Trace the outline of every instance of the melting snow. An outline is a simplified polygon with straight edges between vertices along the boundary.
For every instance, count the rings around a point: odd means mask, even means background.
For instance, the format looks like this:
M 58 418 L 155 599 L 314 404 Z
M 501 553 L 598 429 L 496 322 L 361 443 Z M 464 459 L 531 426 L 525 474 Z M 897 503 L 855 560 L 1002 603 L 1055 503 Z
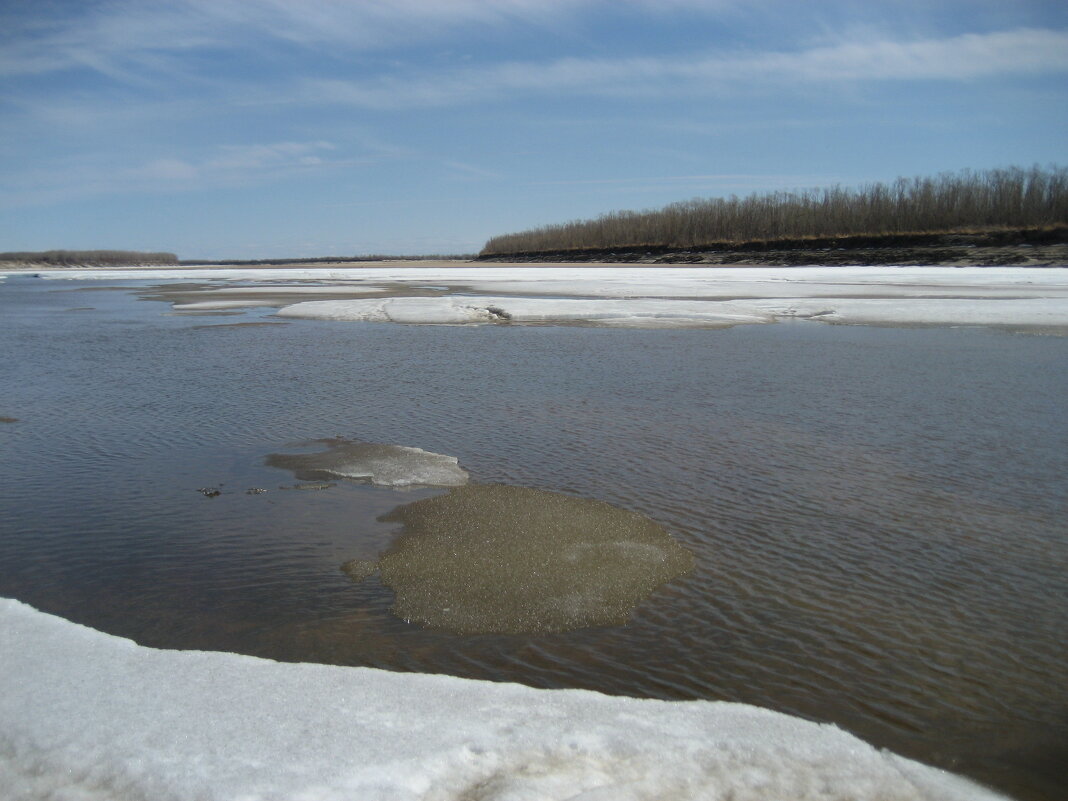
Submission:
M 1001 797 L 959 777 L 874 748 L 839 729 L 750 706 L 719 702 L 666 702 L 615 697 L 579 690 L 552 691 L 433 675 L 391 673 L 374 669 L 283 663 L 226 653 L 154 650 L 44 614 L 14 600 L 0 598 L 0 797 L 12 801 L 46 798 L 97 801 L 112 799 L 364 801 L 501 801 L 579 799 L 585 801 L 831 799 L 982 801 Z
M 457 458 L 412 447 L 351 441 L 343 438 L 335 438 L 309 443 L 326 445 L 327 449 L 319 453 L 305 454 L 270 454 L 265 461 L 269 466 L 292 470 L 298 479 L 311 481 L 338 477 L 367 481 L 375 485 L 397 487 L 424 486 L 458 486 L 467 483 L 468 473 L 459 466 Z
M 988 267 L 651 267 L 552 265 L 386 264 L 348 268 L 93 270 L 39 271 L 42 278 L 154 280 L 198 279 L 277 282 L 256 290 L 258 304 L 289 303 L 293 294 L 333 294 L 353 294 L 376 293 L 374 298 L 298 302 L 281 309 L 280 316 L 425 324 L 517 323 L 522 324 L 578 323 L 630 327 L 715 327 L 798 318 L 825 322 L 898 325 L 1002 325 L 1068 329 L 1068 268 Z M 183 311 L 232 308 L 219 288 L 205 290 L 202 302 L 186 298 Z M 451 287 L 455 294 L 439 297 L 404 297 L 412 288 Z M 325 283 L 305 288 L 278 285 L 280 281 L 313 281 Z M 226 293 L 250 290 L 235 286 Z

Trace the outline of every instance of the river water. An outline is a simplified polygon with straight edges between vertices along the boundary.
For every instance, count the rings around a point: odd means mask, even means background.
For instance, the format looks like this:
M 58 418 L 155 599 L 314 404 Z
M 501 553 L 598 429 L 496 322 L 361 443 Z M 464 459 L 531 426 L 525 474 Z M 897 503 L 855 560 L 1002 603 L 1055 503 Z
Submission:
M 788 323 L 719 330 L 642 331 L 570 327 L 452 327 L 276 320 L 264 309 L 233 316 L 179 316 L 164 303 L 138 299 L 132 283 L 49 281 L 17 276 L 0 285 L 0 416 L 17 420 L 0 423 L 0 594 L 148 646 L 227 650 L 284 660 L 372 666 L 637 696 L 746 702 L 838 725 L 882 747 L 974 777 L 1024 798 L 1053 799 L 1068 782 L 1068 425 L 1068 339 L 973 329 L 901 329 Z M 343 482 L 324 490 L 296 489 L 293 474 L 264 465 L 265 456 L 310 440 L 335 436 L 411 446 L 457 457 L 474 482 L 515 484 L 606 501 L 655 519 L 696 556 L 696 567 L 640 605 L 627 624 L 553 634 L 461 636 L 408 624 L 390 614 L 392 595 L 375 577 L 355 584 L 338 567 L 352 558 L 375 559 L 397 530 L 379 516 L 441 490 L 397 490 Z

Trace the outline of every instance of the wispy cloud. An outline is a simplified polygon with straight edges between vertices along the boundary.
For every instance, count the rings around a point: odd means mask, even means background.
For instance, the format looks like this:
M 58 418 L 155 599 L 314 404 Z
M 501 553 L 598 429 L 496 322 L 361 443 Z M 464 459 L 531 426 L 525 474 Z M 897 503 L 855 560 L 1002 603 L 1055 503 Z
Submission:
M 726 188 L 751 188 L 757 186 L 780 188 L 823 185 L 833 181 L 824 175 L 774 174 L 724 174 L 706 174 L 600 179 L 591 179 L 535 181 L 530 185 L 551 186 L 559 185 L 568 186 L 623 186 L 627 187 L 653 185 L 683 186 L 693 184 L 705 186 L 711 184 Z
M 686 8 L 706 12 L 743 4 L 740 0 L 510 0 L 302 0 L 175 0 L 165 3 L 127 0 L 87 1 L 58 16 L 48 3 L 37 9 L 0 12 L 0 70 L 0 75 L 38 74 L 73 69 L 88 69 L 121 81 L 136 82 L 144 79 L 143 72 L 179 68 L 172 57 L 192 50 L 231 50 L 258 46 L 262 42 L 283 42 L 306 47 L 337 46 L 349 51 L 375 51 L 449 35 L 459 29 L 492 31 L 508 24 L 558 29 L 577 13 L 590 8 L 629 8 L 653 12 L 676 11 Z
M 272 180 L 303 171 L 329 169 L 369 162 L 372 158 L 337 158 L 335 145 L 324 141 L 221 146 L 202 158 L 161 157 L 137 163 L 118 162 L 113 159 L 70 157 L 50 166 L 9 174 L 0 185 L 0 206 L 12 206 L 68 200 L 104 194 L 151 193 L 240 185 Z
M 955 81 L 1068 71 L 1068 31 L 1033 29 L 1018 30 L 904 42 L 883 40 L 843 43 L 790 52 L 747 52 L 682 58 L 562 59 L 547 63 L 508 63 L 431 75 L 389 75 L 367 80 L 307 80 L 301 86 L 302 97 L 315 102 L 346 104 L 378 109 L 449 105 L 490 100 L 522 93 L 566 93 L 600 95 L 632 95 L 733 92 L 755 88 L 888 80 Z
M 173 158 L 164 158 L 120 170 L 115 174 L 118 179 L 127 183 L 140 181 L 181 183 L 194 182 L 212 184 L 238 182 L 310 168 L 332 167 L 354 162 L 331 159 L 329 154 L 337 149 L 333 144 L 323 141 L 309 142 L 285 142 L 268 144 L 224 145 L 217 148 L 212 156 L 198 160 L 185 160 Z
M 447 160 L 442 163 L 444 167 L 455 173 L 461 177 L 468 180 L 496 180 L 504 177 L 501 173 L 464 162 L 453 160 Z

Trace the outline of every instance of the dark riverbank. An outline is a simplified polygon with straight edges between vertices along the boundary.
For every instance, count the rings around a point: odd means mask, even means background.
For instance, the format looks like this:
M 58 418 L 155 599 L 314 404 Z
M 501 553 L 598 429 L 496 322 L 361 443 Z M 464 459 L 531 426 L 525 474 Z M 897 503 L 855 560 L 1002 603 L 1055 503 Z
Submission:
M 764 265 L 777 266 L 813 265 L 873 265 L 1030 266 L 1068 266 L 1068 227 L 1048 229 L 1020 229 L 975 233 L 870 235 L 740 242 L 715 242 L 697 247 L 643 246 L 540 251 L 479 255 L 478 262 L 598 262 L 654 264 Z

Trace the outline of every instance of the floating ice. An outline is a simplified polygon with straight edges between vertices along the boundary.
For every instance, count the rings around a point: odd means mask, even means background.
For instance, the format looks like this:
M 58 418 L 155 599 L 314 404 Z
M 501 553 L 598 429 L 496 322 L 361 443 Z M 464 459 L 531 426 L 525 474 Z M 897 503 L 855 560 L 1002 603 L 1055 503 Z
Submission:
M 317 481 L 340 477 L 365 481 L 381 486 L 401 487 L 416 486 L 458 486 L 467 483 L 468 473 L 459 467 L 457 458 L 410 447 L 352 441 L 342 438 L 318 440 L 311 444 L 322 444 L 328 446 L 325 451 L 309 454 L 270 454 L 266 459 L 266 465 L 293 471 L 296 478 L 303 481 Z
M 275 305 L 272 300 L 217 300 L 174 304 L 172 307 L 174 311 L 212 311 L 261 307 L 267 307 Z
M 665 528 L 645 517 L 600 501 L 581 499 L 547 491 L 503 485 L 471 485 L 399 507 L 381 519 L 404 524 L 405 530 L 377 563 L 383 581 L 395 591 L 394 613 L 404 619 L 465 634 L 563 631 L 587 626 L 624 624 L 636 605 L 664 583 L 690 570 L 694 556 L 671 538 Z M 353 561 L 341 568 L 357 581 L 371 572 L 367 562 Z
M 764 311 L 723 302 L 646 298 L 624 299 L 552 298 L 492 296 L 455 296 L 308 301 L 284 307 L 277 312 L 279 317 L 416 324 L 479 324 L 492 323 L 531 324 L 553 324 L 566 323 L 605 326 L 654 328 L 702 327 L 707 328 L 772 322 L 775 317 Z
M 747 705 L 707 701 L 667 702 L 607 696 L 583 690 L 553 691 L 442 676 L 392 673 L 373 669 L 284 663 L 233 654 L 151 649 L 44 614 L 14 600 L 0 599 L 0 797 L 7 801 L 153 799 L 176 801 L 267 801 L 272 799 L 390 801 L 495 801 L 583 799 L 621 801 L 765 801 L 779 798 L 794 801 L 996 801 L 1005 799 L 962 778 L 874 748 L 842 730 Z

